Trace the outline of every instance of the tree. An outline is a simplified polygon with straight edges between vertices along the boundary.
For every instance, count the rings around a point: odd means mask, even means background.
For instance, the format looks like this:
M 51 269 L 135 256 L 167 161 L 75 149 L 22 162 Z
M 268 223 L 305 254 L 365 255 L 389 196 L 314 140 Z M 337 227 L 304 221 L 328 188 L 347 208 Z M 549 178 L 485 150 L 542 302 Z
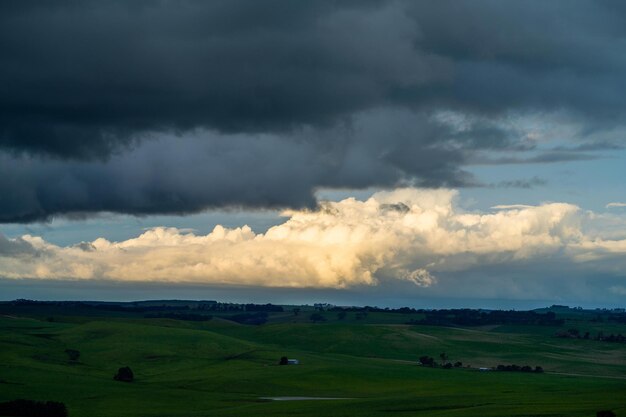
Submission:
M 316 322 L 326 321 L 326 318 L 322 315 L 319 313 L 312 313 L 309 319 L 315 323 Z
M 601 410 L 596 412 L 596 417 L 616 417 L 616 415 L 613 411 L 609 410 Z
M 419 358 L 420 363 L 424 366 L 434 366 L 434 358 L 424 355 Z
M 134 376 L 133 372 L 130 367 L 126 366 L 127 367 L 122 367 L 118 369 L 117 373 L 114 376 L 114 380 L 124 382 L 131 382 L 134 380 Z
M 442 352 L 439 356 L 442 361 L 442 362 L 446 362 L 448 359 L 448 355 L 444 352 Z
M 288 365 L 288 358 L 287 356 L 283 356 L 280 358 L 279 365 Z
M 301 310 L 300 308 L 295 308 L 291 311 L 293 311 L 294 316 L 298 316 Z

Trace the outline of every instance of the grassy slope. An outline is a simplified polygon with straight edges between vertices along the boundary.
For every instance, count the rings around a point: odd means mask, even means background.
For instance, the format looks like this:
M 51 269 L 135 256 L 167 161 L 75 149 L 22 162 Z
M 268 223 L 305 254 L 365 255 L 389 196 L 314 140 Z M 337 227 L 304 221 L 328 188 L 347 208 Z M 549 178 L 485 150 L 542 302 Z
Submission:
M 437 327 L 349 323 L 315 324 L 286 322 L 255 327 L 236 325 L 218 319 L 203 323 L 188 323 L 177 321 L 96 318 L 92 321 L 75 319 L 72 323 L 47 322 L 24 318 L 0 318 L 0 400 L 20 398 L 60 400 L 68 404 L 71 416 L 240 416 L 244 415 L 349 416 L 357 415 L 438 416 L 593 416 L 598 409 L 611 408 L 619 414 L 626 414 L 623 399 L 626 393 L 626 372 L 626 349 L 621 345 L 591 341 L 556 339 L 542 333 L 543 329 L 505 327 L 485 329 L 453 329 Z M 448 370 L 423 368 L 410 363 L 423 353 L 436 357 L 441 350 L 447 352 L 451 359 L 478 366 L 502 363 L 541 365 L 548 371 L 587 374 L 595 377 L 576 377 L 551 374 L 485 373 L 467 369 Z M 349 397 L 355 399 L 334 401 L 273 402 L 259 400 L 263 396 L 290 396 Z M 117 367 L 130 365 L 136 373 L 136 381 L 130 384 L 113 381 L 112 376 Z M 283 367 L 273 365 L 282 354 L 300 359 L 303 365 Z M 80 363 L 70 364 L 64 351 L 67 347 L 81 351 Z

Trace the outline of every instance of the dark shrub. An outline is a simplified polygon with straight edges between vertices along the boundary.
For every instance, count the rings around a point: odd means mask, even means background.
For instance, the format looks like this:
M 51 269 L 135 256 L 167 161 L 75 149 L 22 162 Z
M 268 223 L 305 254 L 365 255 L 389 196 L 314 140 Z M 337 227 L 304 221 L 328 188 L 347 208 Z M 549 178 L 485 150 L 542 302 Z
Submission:
M 424 366 L 434 366 L 434 358 L 427 356 L 421 356 L 419 359 L 420 363 Z
M 114 376 L 114 380 L 125 382 L 132 382 L 134 378 L 134 375 L 130 367 L 126 366 L 127 367 L 122 367 L 118 369 L 117 373 Z
M 463 363 L 462 365 L 462 362 L 458 361 L 454 363 L 454 367 L 462 367 Z
M 279 365 L 288 365 L 288 357 L 284 356 L 280 358 Z
M 596 417 L 616 417 L 616 415 L 613 411 L 609 410 L 601 410 L 596 413 Z
M 21 399 L 0 403 L 0 415 L 6 416 L 27 417 L 67 417 L 68 413 L 64 403 L 52 401 L 43 402 Z
M 315 323 L 316 322 L 326 321 L 326 318 L 322 315 L 318 313 L 314 313 L 312 314 L 311 314 L 309 319 Z

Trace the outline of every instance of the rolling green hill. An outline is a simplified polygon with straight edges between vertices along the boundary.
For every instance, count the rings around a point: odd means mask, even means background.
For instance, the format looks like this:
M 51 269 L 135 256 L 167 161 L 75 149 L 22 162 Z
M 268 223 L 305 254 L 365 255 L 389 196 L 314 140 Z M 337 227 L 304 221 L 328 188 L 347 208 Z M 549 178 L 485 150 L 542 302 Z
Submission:
M 41 313 L 5 314 L 0 318 L 0 402 L 19 398 L 60 401 L 66 404 L 71 416 L 311 416 L 594 416 L 598 409 L 611 409 L 619 415 L 626 415 L 626 344 L 554 337 L 554 327 L 505 325 L 466 328 L 389 324 L 389 313 L 369 313 L 367 320 L 329 320 L 323 323 L 312 323 L 292 314 L 276 313 L 267 324 L 256 326 L 242 325 L 217 317 L 205 322 L 164 319 L 148 319 L 114 313 L 102 316 L 72 315 L 67 311 L 48 322 Z M 423 355 L 437 357 L 444 351 L 452 361 L 463 361 L 463 367 L 448 369 L 419 366 L 418 358 Z M 477 367 L 494 367 L 499 364 L 542 366 L 546 373 L 480 372 Z M 136 373 L 132 384 L 112 380 L 117 368 L 128 365 Z M 335 400 L 274 401 L 263 397 L 339 397 Z M 282 355 L 301 360 L 298 366 L 277 366 Z M 65 350 L 70 348 L 80 352 L 79 360 L 71 360 Z M 611 324 L 613 330 L 626 329 L 626 324 Z

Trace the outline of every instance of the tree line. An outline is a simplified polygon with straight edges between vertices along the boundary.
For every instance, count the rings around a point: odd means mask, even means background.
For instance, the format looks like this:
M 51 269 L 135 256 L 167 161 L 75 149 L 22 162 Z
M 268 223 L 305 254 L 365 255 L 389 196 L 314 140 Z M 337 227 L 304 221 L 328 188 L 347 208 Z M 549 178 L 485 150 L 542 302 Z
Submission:
M 445 309 L 441 310 L 433 310 L 423 311 L 424 316 L 422 319 L 412 320 L 406 324 L 421 325 L 454 326 L 506 325 L 507 324 L 556 326 L 564 324 L 564 319 L 558 319 L 554 312 L 539 313 L 534 311 L 498 310 L 453 309 Z
M 561 330 L 555 333 L 555 337 L 560 338 L 591 340 L 607 342 L 618 343 L 626 343 L 626 337 L 620 333 L 616 334 L 610 333 L 612 334 L 605 335 L 603 331 L 599 331 L 596 335 L 592 337 L 589 331 L 583 333 L 576 328 L 572 328 L 567 330 Z

